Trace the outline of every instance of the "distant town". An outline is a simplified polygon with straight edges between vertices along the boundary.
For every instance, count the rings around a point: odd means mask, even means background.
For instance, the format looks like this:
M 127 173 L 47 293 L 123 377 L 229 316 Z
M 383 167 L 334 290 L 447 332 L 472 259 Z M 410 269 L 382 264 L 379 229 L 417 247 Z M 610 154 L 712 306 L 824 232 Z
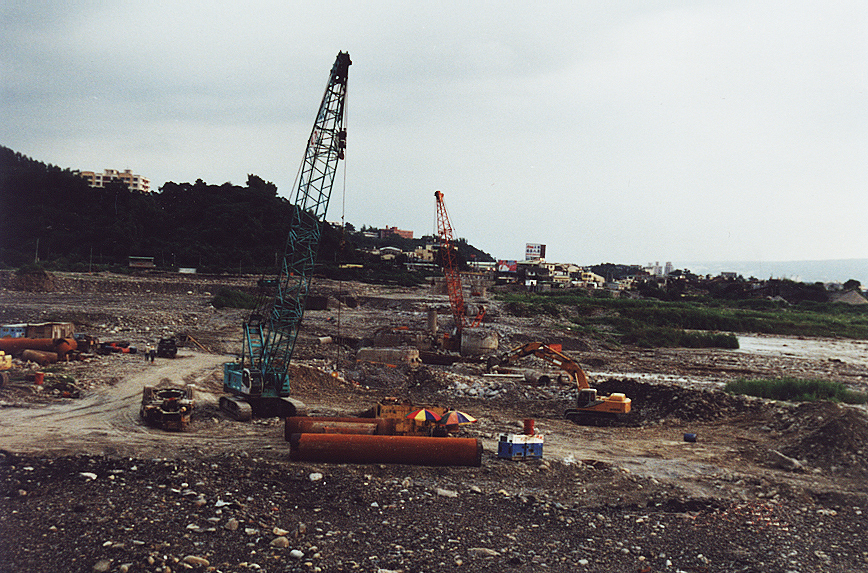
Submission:
M 617 297 L 637 297 L 652 290 L 663 293 L 698 294 L 711 291 L 726 291 L 732 298 L 766 298 L 793 303 L 809 300 L 816 302 L 839 302 L 849 304 L 868 304 L 861 282 L 857 280 L 816 284 L 803 284 L 792 280 L 771 278 L 763 280 L 753 276 L 746 277 L 732 270 L 715 274 L 696 274 L 687 269 L 676 269 L 672 262 L 650 262 L 644 265 L 604 264 L 582 266 L 572 263 L 546 261 L 546 245 L 538 243 L 526 243 L 524 260 L 515 259 L 485 260 L 471 259 L 466 261 L 468 273 L 489 278 L 497 285 L 514 285 L 530 291 L 542 292 L 557 289 L 585 289 L 590 291 L 605 292 Z M 403 263 L 408 269 L 436 269 L 437 251 L 440 243 L 436 237 L 425 237 L 424 244 L 407 251 L 395 246 L 365 247 L 364 251 L 383 260 Z M 414 232 L 391 227 L 376 229 L 363 229 L 362 234 L 367 238 L 384 240 L 390 237 L 413 240 Z
M 841 275 L 848 272 L 865 273 L 865 261 L 855 261 L 848 267 L 836 269 L 840 280 L 803 283 L 796 278 L 760 278 L 737 268 L 713 273 L 694 273 L 688 268 L 676 268 L 672 262 L 639 264 L 611 264 L 580 265 L 570 262 L 551 262 L 546 259 L 546 244 L 527 242 L 523 259 L 495 259 L 459 238 L 455 246 L 463 256 L 462 265 L 465 271 L 496 285 L 510 285 L 530 291 L 545 291 L 559 289 L 579 289 L 621 297 L 646 296 L 650 293 L 670 297 L 707 292 L 724 293 L 735 298 L 770 298 L 795 303 L 807 300 L 818 302 L 843 302 L 851 304 L 866 304 L 865 290 L 859 279 Z M 358 231 L 349 223 L 344 226 L 356 240 L 356 247 L 369 257 L 402 265 L 409 270 L 436 272 L 439 267 L 437 254 L 441 242 L 439 237 L 428 236 L 415 239 L 413 231 L 390 226 L 381 228 L 363 227 Z M 150 179 L 129 170 L 105 169 L 102 173 L 76 170 L 75 174 L 86 179 L 90 187 L 103 189 L 119 181 L 132 192 L 150 194 Z M 154 256 L 130 258 L 130 266 L 154 267 Z M 343 226 L 339 223 L 331 223 L 338 231 Z

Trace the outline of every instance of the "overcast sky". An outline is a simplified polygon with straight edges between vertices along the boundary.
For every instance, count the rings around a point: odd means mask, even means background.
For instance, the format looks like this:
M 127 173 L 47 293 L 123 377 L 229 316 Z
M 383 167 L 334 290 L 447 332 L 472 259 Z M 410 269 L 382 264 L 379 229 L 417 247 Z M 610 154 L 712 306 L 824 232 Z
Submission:
M 0 144 L 47 163 L 80 170 L 127 169 L 150 178 L 155 189 L 167 181 L 245 184 L 250 172 L 277 184 L 281 195 L 289 198 L 332 64 L 339 51 L 350 52 L 347 159 L 332 194 L 328 220 L 413 230 L 417 236 L 435 232 L 435 190 L 441 190 L 456 234 L 499 259 L 523 258 L 525 242 L 547 244 L 547 260 L 582 264 L 746 260 L 771 261 L 867 258 L 868 214 L 868 2 L 858 1 L 694 1 L 436 2 L 298 2 L 254 0 L 239 2 L 85 1 L 23 0 L 0 7 Z

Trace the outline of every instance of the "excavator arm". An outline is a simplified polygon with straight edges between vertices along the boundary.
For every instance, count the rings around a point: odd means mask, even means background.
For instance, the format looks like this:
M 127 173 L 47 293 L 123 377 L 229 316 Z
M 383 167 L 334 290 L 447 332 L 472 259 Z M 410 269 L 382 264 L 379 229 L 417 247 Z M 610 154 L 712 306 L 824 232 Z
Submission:
M 498 357 L 490 357 L 487 364 L 489 370 L 497 366 L 504 366 L 512 364 L 529 355 L 534 355 L 559 368 L 568 374 L 575 383 L 578 391 L 576 408 L 567 409 L 564 416 L 568 419 L 577 423 L 587 425 L 597 425 L 602 420 L 614 419 L 619 420 L 631 411 L 631 399 L 622 394 L 614 394 L 607 396 L 598 396 L 596 390 L 590 387 L 586 374 L 581 368 L 578 363 L 561 352 L 541 342 L 532 342 L 511 350 Z
M 578 363 L 561 352 L 541 342 L 532 342 L 513 349 L 505 353 L 499 358 L 494 358 L 489 364 L 489 369 L 499 365 L 503 366 L 512 364 L 529 355 L 534 355 L 562 370 L 568 374 L 579 390 L 590 388 L 586 375 Z

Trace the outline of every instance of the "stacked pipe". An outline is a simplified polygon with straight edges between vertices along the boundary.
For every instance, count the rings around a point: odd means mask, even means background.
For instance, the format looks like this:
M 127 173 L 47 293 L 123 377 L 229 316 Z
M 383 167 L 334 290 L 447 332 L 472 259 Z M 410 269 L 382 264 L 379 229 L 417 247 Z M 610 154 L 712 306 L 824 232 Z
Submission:
M 12 355 L 20 356 L 25 360 L 33 361 L 43 365 L 55 362 L 66 357 L 67 354 L 77 349 L 77 343 L 75 339 L 71 338 L 44 339 L 22 338 L 11 338 L 7 337 L 0 339 L 0 350 Z
M 355 463 L 359 464 L 382 463 L 439 466 L 481 466 L 482 443 L 476 438 L 466 438 L 387 435 L 394 434 L 395 420 L 380 418 L 315 418 L 293 417 L 286 419 L 285 436 L 291 447 L 290 458 L 294 461 L 329 463 Z
M 336 417 L 316 417 L 298 416 L 287 418 L 285 424 L 285 440 L 290 441 L 291 434 L 332 434 L 336 433 L 347 434 L 362 434 L 393 435 L 395 431 L 395 420 L 380 418 Z

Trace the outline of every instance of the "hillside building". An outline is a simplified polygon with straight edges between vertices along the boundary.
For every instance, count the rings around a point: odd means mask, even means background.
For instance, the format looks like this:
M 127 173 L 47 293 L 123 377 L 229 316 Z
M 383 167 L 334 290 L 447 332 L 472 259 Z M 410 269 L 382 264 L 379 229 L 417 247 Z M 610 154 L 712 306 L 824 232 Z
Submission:
M 78 174 L 88 180 L 89 185 L 94 188 L 103 188 L 112 181 L 118 180 L 124 183 L 130 191 L 134 191 L 150 193 L 150 182 L 148 178 L 134 173 L 129 169 L 122 171 L 111 169 L 106 169 L 103 173 L 99 174 L 92 171 L 83 171 Z
M 413 231 L 401 230 L 396 227 L 387 227 L 383 229 L 379 229 L 379 238 L 382 239 L 386 238 L 390 236 L 398 236 L 405 239 L 413 239 Z

